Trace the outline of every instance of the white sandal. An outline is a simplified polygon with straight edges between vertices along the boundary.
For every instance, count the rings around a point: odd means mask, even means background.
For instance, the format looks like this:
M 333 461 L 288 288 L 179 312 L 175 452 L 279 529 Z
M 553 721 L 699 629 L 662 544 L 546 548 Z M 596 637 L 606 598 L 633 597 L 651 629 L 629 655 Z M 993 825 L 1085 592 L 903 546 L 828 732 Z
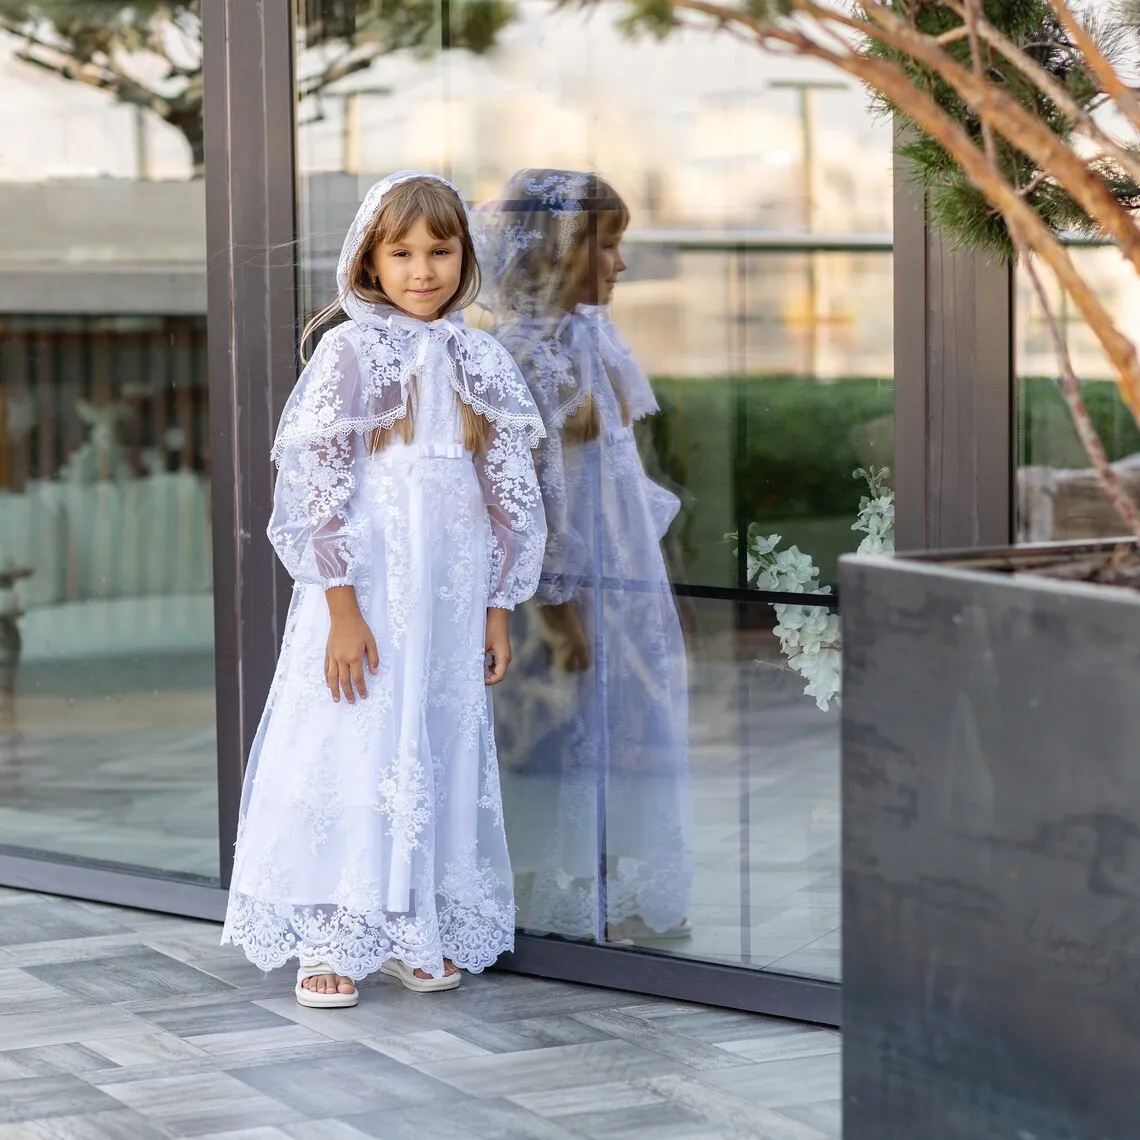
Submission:
M 349 1008 L 358 1005 L 359 995 L 354 982 L 352 994 L 343 994 L 338 991 L 331 993 L 320 993 L 302 986 L 303 981 L 308 978 L 324 975 L 340 976 L 327 961 L 301 959 L 295 990 L 296 1001 L 301 1005 L 310 1008 Z
M 404 988 L 414 992 L 422 993 L 448 991 L 458 988 L 463 977 L 457 967 L 454 974 L 439 977 L 421 978 L 417 976 L 414 969 L 398 959 L 389 959 L 380 968 L 381 973 L 394 977 L 400 981 Z

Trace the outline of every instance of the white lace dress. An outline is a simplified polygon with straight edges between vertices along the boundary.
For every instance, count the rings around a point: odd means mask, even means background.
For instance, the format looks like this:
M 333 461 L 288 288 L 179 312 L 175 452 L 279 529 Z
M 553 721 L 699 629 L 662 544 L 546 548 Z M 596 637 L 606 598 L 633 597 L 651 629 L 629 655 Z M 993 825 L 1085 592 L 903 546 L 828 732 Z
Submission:
M 514 672 L 500 699 L 507 827 L 520 894 L 520 927 L 577 938 L 601 937 L 605 924 L 639 918 L 655 932 L 677 927 L 690 914 L 693 868 L 691 786 L 689 772 L 688 676 L 685 641 L 660 542 L 681 505 L 673 493 L 647 477 L 631 423 L 658 410 L 656 398 L 632 352 L 604 309 L 581 306 L 574 314 L 515 320 L 497 333 L 519 364 L 547 424 L 535 456 L 550 530 L 537 602 L 520 610 L 513 625 Z M 541 606 L 572 604 L 590 647 L 590 668 L 573 674 L 561 669 L 546 645 Z M 596 433 L 584 439 L 577 412 L 591 398 L 599 420 Z
M 542 426 L 510 357 L 490 337 L 448 320 L 425 325 L 387 310 L 369 325 L 351 321 L 325 335 L 285 411 L 275 448 L 279 472 L 270 538 L 297 582 L 275 677 L 247 769 L 224 940 L 236 943 L 262 969 L 278 966 L 299 953 L 326 959 L 338 973 L 359 980 L 393 957 L 440 975 L 444 957 L 477 972 L 512 947 L 515 918 L 489 691 L 484 684 L 485 617 L 488 606 L 512 608 L 535 592 L 546 528 L 530 452 Z M 329 619 L 324 590 L 351 582 L 378 645 L 380 664 L 365 701 L 333 703 L 326 686 L 323 666 Z M 464 450 L 457 396 L 485 413 L 492 424 L 490 447 L 476 459 Z M 403 415 L 410 397 L 415 411 L 415 439 L 369 454 L 368 434 Z

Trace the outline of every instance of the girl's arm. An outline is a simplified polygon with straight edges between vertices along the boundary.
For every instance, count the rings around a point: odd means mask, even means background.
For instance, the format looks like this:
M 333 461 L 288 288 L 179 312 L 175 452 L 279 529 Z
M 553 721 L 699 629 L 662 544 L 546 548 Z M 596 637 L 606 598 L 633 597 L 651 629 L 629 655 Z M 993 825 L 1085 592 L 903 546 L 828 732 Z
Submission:
M 368 451 L 361 428 L 372 409 L 366 406 L 354 344 L 342 327 L 325 334 L 305 369 L 283 413 L 273 451 L 278 470 L 268 534 L 278 556 L 296 582 L 332 587 L 353 584 L 367 569 L 370 547 L 368 520 L 355 501 L 358 464 Z

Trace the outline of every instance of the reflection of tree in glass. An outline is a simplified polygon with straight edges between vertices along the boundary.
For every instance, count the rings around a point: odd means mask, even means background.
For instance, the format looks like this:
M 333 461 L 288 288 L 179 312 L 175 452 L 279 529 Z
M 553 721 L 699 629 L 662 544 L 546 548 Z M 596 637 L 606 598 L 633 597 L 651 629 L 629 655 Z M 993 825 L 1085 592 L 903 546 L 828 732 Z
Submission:
M 65 79 L 111 93 L 118 101 L 148 110 L 182 133 L 190 147 L 195 176 L 203 174 L 204 140 L 202 121 L 202 40 L 199 0 L 135 0 L 130 4 L 90 0 L 0 0 L 0 28 L 23 41 L 16 57 Z M 298 78 L 298 96 L 303 100 L 372 65 L 378 57 L 402 50 L 421 51 L 463 49 L 479 54 L 494 46 L 499 31 L 514 18 L 514 9 L 507 0 L 453 0 L 442 7 L 434 0 L 344 0 L 338 5 L 320 5 L 320 11 L 335 7 L 337 19 L 313 20 L 302 29 L 304 46 L 317 49 L 316 57 Z

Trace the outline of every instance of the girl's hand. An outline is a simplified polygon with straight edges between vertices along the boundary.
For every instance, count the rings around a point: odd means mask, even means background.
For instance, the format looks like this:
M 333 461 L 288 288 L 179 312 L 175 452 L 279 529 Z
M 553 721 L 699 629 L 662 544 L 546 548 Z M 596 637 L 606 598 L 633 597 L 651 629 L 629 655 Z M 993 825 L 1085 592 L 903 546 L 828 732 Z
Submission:
M 487 610 L 485 651 L 488 657 L 485 673 L 485 684 L 489 686 L 499 684 L 505 676 L 511 660 L 511 652 L 509 632 L 509 610 L 492 608 Z
M 363 662 L 367 659 L 369 670 L 375 676 L 379 666 L 379 655 L 373 634 L 360 612 L 354 588 L 350 586 L 330 589 L 326 593 L 330 614 L 330 629 L 326 650 L 324 670 L 327 684 L 334 701 L 339 703 L 342 694 L 350 704 L 354 704 L 357 692 L 363 700 L 368 696 Z

